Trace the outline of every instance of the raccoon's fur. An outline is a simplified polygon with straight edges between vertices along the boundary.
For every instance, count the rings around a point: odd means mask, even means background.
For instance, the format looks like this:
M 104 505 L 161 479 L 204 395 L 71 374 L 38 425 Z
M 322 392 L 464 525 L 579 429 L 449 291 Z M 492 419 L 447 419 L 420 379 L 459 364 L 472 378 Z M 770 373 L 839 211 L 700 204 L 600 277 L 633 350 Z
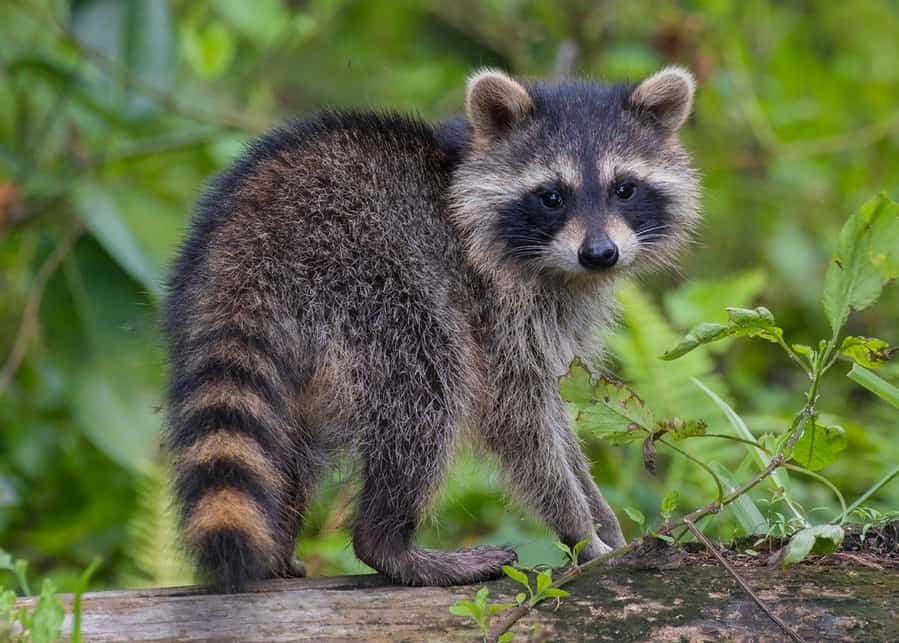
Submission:
M 416 119 L 388 114 L 333 113 L 290 123 L 262 138 L 206 192 L 170 279 L 165 327 L 171 344 L 168 449 L 174 460 L 184 539 L 204 575 L 231 591 L 255 579 L 294 574 L 294 541 L 321 474 L 339 449 L 357 455 L 363 477 L 352 539 L 358 557 L 396 582 L 413 585 L 466 584 L 497 576 L 517 557 L 509 547 L 476 547 L 443 553 L 414 545 L 414 531 L 449 466 L 454 446 L 463 436 L 476 440 L 500 462 L 514 491 L 570 545 L 587 538 L 584 561 L 624 543 L 617 519 L 594 483 L 558 393 L 558 379 L 575 356 L 592 352 L 591 338 L 614 317 L 612 286 L 618 276 L 670 263 L 698 216 L 698 179 L 676 137 L 691 108 L 694 83 L 688 72 L 668 68 L 634 86 L 572 82 L 523 85 L 497 71 L 480 71 L 468 81 L 465 118 L 435 128 Z

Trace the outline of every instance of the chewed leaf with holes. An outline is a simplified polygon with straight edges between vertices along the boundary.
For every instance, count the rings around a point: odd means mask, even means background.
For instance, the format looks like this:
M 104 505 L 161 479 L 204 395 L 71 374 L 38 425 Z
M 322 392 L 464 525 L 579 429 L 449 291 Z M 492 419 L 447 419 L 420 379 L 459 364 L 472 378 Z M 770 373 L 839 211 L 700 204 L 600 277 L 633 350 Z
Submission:
M 782 341 L 783 331 L 776 325 L 773 315 L 767 308 L 759 307 L 753 309 L 739 308 L 727 308 L 729 324 L 703 323 L 695 326 L 676 347 L 662 355 L 662 359 L 673 360 L 688 353 L 701 345 L 706 344 L 730 337 L 757 337 L 773 342 L 778 342 Z
M 877 368 L 895 357 L 899 347 L 890 347 L 888 343 L 880 339 L 854 336 L 847 336 L 843 340 L 840 350 L 842 354 L 848 357 L 858 364 L 868 368 Z

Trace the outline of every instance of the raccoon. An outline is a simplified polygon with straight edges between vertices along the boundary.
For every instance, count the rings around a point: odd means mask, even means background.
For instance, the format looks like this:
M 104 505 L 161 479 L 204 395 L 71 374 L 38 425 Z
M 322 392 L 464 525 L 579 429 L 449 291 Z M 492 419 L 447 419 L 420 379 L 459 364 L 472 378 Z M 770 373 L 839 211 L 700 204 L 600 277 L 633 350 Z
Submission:
M 635 85 L 575 81 L 523 84 L 496 70 L 479 71 L 467 83 L 465 117 L 436 126 L 392 113 L 329 113 L 287 124 L 260 139 L 206 190 L 170 276 L 164 324 L 171 356 L 166 447 L 172 458 L 183 539 L 205 577 L 230 592 L 263 578 L 303 574 L 294 560 L 294 541 L 323 471 L 344 451 L 358 459 L 362 482 L 352 532 L 356 556 L 393 581 L 408 585 L 468 585 L 498 576 L 517 556 L 511 547 L 485 546 L 442 552 L 416 546 L 413 535 L 460 442 L 471 439 L 498 461 L 515 493 L 569 545 L 588 540 L 579 557 L 586 561 L 625 543 L 615 515 L 593 480 L 558 393 L 558 380 L 575 356 L 594 353 L 596 331 L 613 323 L 613 285 L 620 276 L 671 265 L 698 218 L 699 179 L 677 137 L 691 110 L 695 82 L 688 71 L 669 67 Z

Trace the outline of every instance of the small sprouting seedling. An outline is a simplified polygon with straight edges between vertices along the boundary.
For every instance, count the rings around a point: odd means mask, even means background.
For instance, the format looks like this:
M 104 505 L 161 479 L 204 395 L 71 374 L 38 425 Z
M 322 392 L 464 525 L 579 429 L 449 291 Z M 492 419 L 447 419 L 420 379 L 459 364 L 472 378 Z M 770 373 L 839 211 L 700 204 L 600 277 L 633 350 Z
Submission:
M 502 611 L 515 607 L 515 604 L 509 603 L 503 603 L 491 605 L 488 602 L 488 597 L 489 591 L 487 587 L 482 587 L 476 594 L 473 600 L 460 600 L 450 606 L 449 611 L 453 615 L 471 618 L 477 624 L 485 638 L 488 632 L 492 616 Z M 508 637 L 507 641 L 512 639 Z
M 554 541 L 554 545 L 565 554 L 568 563 L 572 566 L 577 567 L 579 555 L 581 551 L 590 541 L 586 539 L 576 543 L 572 548 L 558 540 Z
M 52 643 L 60 639 L 64 617 L 64 606 L 58 597 L 55 584 L 49 579 L 45 578 L 41 586 L 41 591 L 34 608 L 30 610 L 24 606 L 15 608 L 16 592 L 0 587 L 0 641 L 9 641 L 13 643 Z M 77 585 L 73 603 L 74 614 L 72 636 L 72 641 L 76 643 L 80 642 L 81 595 L 85 590 L 92 575 L 99 565 L 101 560 L 97 557 L 82 575 Z M 26 573 L 27 569 L 27 561 L 21 560 L 14 561 L 10 554 L 0 548 L 0 570 L 10 571 L 16 576 L 20 589 L 25 595 L 30 594 Z
M 670 521 L 672 516 L 676 510 L 679 502 L 679 493 L 676 489 L 672 489 L 669 493 L 665 495 L 661 503 L 661 512 L 662 520 L 666 523 Z
M 511 566 L 504 566 L 503 570 L 509 578 L 525 587 L 530 597 L 528 602 L 531 607 L 535 606 L 546 599 L 551 598 L 560 599 L 569 596 L 569 592 L 552 586 L 552 569 L 546 569 L 536 572 L 536 590 L 532 585 L 526 573 Z M 525 597 L 523 592 L 517 595 L 516 600 L 520 604 L 524 602 Z

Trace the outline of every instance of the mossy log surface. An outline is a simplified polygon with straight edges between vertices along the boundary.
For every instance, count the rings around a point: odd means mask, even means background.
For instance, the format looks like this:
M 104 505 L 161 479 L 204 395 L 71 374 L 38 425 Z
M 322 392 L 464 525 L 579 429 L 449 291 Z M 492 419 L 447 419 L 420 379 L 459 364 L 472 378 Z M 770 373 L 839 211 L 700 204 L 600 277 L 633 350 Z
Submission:
M 472 597 L 476 587 L 436 588 L 407 588 L 390 585 L 377 575 L 271 581 L 256 585 L 250 592 L 237 595 L 216 595 L 192 588 L 87 593 L 84 597 L 82 636 L 87 641 L 480 641 L 478 629 L 470 622 L 450 614 L 447 609 L 456 599 Z M 720 567 L 694 566 L 661 571 L 609 568 L 589 571 L 566 587 L 572 595 L 559 604 L 549 600 L 515 624 L 516 641 L 776 641 L 788 639 Z M 802 565 L 783 571 L 747 567 L 739 571 L 765 603 L 808 641 L 899 641 L 899 574 L 895 570 Z M 491 583 L 490 601 L 509 601 L 519 588 L 508 580 Z M 70 597 L 65 596 L 67 633 L 71 628 Z

